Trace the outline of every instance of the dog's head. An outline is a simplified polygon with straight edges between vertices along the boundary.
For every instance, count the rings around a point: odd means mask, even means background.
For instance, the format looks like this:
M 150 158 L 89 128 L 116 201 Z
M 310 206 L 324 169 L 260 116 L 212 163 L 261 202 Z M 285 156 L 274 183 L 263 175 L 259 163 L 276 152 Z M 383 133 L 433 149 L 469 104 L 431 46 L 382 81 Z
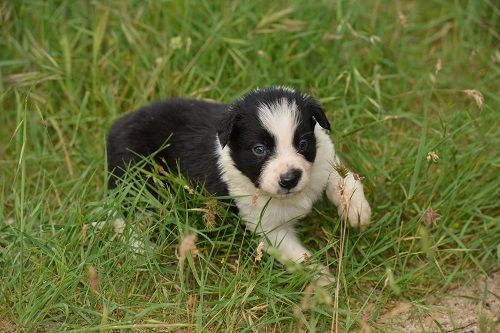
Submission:
M 219 140 L 222 147 L 228 146 L 235 166 L 261 190 L 272 196 L 279 197 L 299 192 L 306 187 L 310 179 L 311 169 L 316 157 L 316 140 L 314 128 L 317 124 L 325 129 L 330 129 L 330 125 L 319 103 L 312 97 L 290 88 L 277 87 L 256 90 L 245 95 L 230 106 L 228 114 L 222 123 L 218 132 Z

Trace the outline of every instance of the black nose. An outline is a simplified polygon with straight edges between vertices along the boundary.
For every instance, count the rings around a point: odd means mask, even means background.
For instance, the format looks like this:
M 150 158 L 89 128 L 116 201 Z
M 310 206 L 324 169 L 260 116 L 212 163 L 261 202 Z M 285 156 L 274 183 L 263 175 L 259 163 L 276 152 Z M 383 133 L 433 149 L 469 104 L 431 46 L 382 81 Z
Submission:
M 287 172 L 281 175 L 280 177 L 279 184 L 282 188 L 290 190 L 291 189 L 295 187 L 298 183 L 301 177 L 302 173 L 302 171 L 298 169 L 292 169 Z

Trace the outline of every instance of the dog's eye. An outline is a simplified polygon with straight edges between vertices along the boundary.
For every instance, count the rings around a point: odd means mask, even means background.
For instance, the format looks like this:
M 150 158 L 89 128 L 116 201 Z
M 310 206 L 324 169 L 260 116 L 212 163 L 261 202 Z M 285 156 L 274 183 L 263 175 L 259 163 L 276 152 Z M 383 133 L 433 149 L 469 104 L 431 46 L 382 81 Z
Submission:
M 303 151 L 307 150 L 308 146 L 308 141 L 305 139 L 303 139 L 299 141 L 298 147 L 299 151 Z
M 264 156 L 266 155 L 268 150 L 267 149 L 264 145 L 260 144 L 256 144 L 252 149 L 253 153 L 258 156 Z

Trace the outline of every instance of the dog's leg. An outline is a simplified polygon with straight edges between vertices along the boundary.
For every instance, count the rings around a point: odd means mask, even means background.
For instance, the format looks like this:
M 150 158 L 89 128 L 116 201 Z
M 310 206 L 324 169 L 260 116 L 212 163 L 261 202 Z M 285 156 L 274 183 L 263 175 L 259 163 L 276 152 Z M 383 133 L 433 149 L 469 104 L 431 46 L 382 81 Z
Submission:
M 265 246 L 266 252 L 270 246 L 275 247 L 279 252 L 277 259 L 282 263 L 286 263 L 286 261 L 290 260 L 296 263 L 300 263 L 310 257 L 310 252 L 306 249 L 298 238 L 293 227 L 285 225 L 287 226 L 282 226 L 274 230 L 266 232 L 265 237 L 267 241 Z
M 343 218 L 347 218 L 347 219 L 352 227 L 357 227 L 364 228 L 370 224 L 371 210 L 370 206 L 365 197 L 361 180 L 358 175 L 346 169 L 341 163 L 336 155 L 334 165 L 327 184 L 326 192 L 328 199 L 337 206 L 339 215 Z
M 302 263 L 308 260 L 311 254 L 303 245 L 297 236 L 293 226 L 288 225 L 266 233 L 265 236 L 266 240 L 264 248 L 266 251 L 275 256 L 277 260 L 286 265 L 287 261 L 292 261 L 296 263 Z M 321 264 L 315 263 L 305 263 L 307 268 L 318 272 L 319 273 L 316 279 L 317 283 L 322 286 L 329 285 L 334 279 L 327 267 Z M 276 248 L 278 253 L 272 253 L 272 248 Z

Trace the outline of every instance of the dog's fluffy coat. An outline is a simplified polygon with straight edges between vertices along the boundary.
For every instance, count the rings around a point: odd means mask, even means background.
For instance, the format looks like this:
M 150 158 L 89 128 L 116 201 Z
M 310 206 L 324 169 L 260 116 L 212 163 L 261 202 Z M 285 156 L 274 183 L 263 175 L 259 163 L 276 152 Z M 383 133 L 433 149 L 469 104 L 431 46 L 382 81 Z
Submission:
M 296 221 L 310 212 L 313 203 L 319 199 L 325 190 L 329 199 L 338 206 L 339 214 L 345 214 L 353 227 L 369 224 L 371 212 L 369 205 L 364 196 L 363 187 L 358 177 L 349 172 L 346 177 L 340 176 L 333 166 L 339 162 L 331 140 L 326 131 L 330 129 L 330 125 L 319 103 L 312 97 L 290 88 L 275 87 L 252 91 L 229 105 L 196 100 L 174 99 L 151 105 L 124 116 L 112 126 L 107 141 L 108 167 L 113 175 L 110 179 L 109 186 L 114 187 L 128 165 L 137 163 L 141 156 L 147 156 L 154 153 L 156 162 L 173 171 L 179 169 L 181 173 L 195 183 L 204 185 L 207 191 L 215 195 L 232 197 L 247 228 L 263 236 L 266 240 L 266 250 L 270 246 L 277 247 L 281 255 L 279 259 L 300 262 L 310 255 L 296 236 L 293 226 Z M 167 143 L 166 148 L 156 152 Z

